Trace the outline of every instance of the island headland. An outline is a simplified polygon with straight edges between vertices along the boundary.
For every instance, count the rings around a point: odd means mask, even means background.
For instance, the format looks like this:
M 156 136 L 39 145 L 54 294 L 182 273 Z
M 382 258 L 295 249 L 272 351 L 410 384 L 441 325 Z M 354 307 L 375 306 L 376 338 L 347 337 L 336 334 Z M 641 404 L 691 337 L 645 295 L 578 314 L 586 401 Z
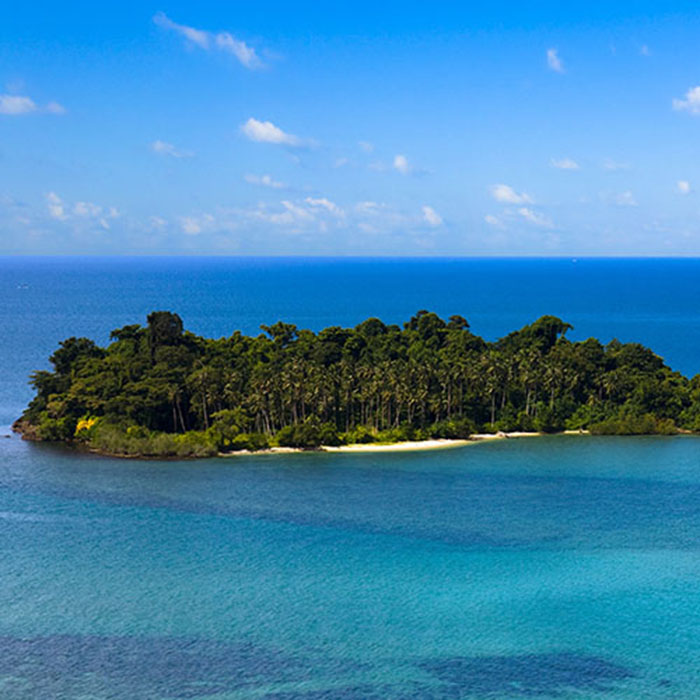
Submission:
M 491 343 L 472 333 L 465 317 L 455 315 L 446 320 L 431 312 L 419 311 L 401 327 L 370 318 L 353 328 L 333 326 L 316 333 L 282 321 L 261 327 L 262 333 L 251 337 L 237 331 L 227 338 L 207 339 L 184 330 L 180 316 L 168 311 L 153 311 L 144 326 L 134 324 L 112 331 L 107 348 L 87 338 L 68 337 L 49 358 L 54 371 L 38 370 L 30 376 L 36 395 L 12 428 L 28 440 L 62 442 L 109 455 L 128 457 L 206 457 L 223 454 L 364 446 L 440 447 L 463 444 L 474 437 L 567 432 L 626 435 L 700 432 L 700 374 L 690 379 L 670 369 L 653 351 L 637 343 L 613 341 L 604 345 L 594 338 L 572 343 L 565 335 L 572 327 L 555 316 L 546 316 Z

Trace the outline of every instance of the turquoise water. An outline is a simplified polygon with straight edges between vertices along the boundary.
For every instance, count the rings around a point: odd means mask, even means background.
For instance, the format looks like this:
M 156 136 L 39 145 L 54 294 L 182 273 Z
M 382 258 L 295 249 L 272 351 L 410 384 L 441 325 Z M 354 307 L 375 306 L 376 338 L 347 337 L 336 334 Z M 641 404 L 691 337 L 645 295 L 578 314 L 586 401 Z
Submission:
M 0 486 L 0 693 L 7 698 L 533 698 L 695 698 L 700 684 L 700 480 L 698 439 L 551 437 L 478 444 L 452 450 L 410 454 L 257 456 L 195 462 L 132 462 L 85 456 L 8 440 Z
M 131 700 L 261 698 L 282 700 L 438 698 L 694 699 L 700 687 L 700 438 L 602 438 L 560 436 L 482 443 L 452 450 L 395 454 L 254 456 L 191 462 L 125 461 L 75 453 L 64 449 L 0 438 L 0 697 L 15 700 L 46 698 Z M 620 285 L 619 296 L 590 293 L 588 307 L 572 292 L 554 305 L 571 304 L 569 315 L 547 304 L 548 293 L 573 274 L 562 260 L 516 263 L 511 278 L 533 280 L 514 309 L 515 290 L 504 283 L 507 264 L 446 263 L 337 267 L 341 263 L 251 262 L 230 268 L 223 262 L 119 262 L 6 260 L 2 263 L 0 413 L 7 424 L 25 399 L 26 369 L 41 366 L 57 340 L 76 331 L 104 339 L 106 329 L 133 321 L 152 307 L 181 309 L 190 328 L 219 335 L 281 316 L 311 327 L 355 322 L 372 313 L 396 321 L 422 306 L 469 317 L 476 332 L 495 336 L 540 313 L 557 312 L 588 334 L 605 335 L 621 314 L 623 334 L 643 333 L 642 342 L 664 341 L 671 365 L 696 372 L 698 262 L 648 263 L 648 280 L 668 280 L 663 289 L 637 281 L 642 260 L 591 264 L 587 289 Z M 677 293 L 686 279 L 685 295 L 664 317 L 662 300 Z M 464 311 L 488 295 L 492 317 Z M 395 295 L 377 300 L 383 285 L 396 287 Z M 612 268 L 624 282 L 604 280 Z

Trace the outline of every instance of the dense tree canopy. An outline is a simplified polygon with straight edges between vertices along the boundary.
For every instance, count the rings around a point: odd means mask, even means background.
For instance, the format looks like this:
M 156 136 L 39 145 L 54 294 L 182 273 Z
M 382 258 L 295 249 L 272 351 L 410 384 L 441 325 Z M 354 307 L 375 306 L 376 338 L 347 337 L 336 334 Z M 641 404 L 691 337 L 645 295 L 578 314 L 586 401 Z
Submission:
M 236 332 L 228 338 L 204 339 L 184 330 L 180 316 L 163 310 L 149 314 L 146 327 L 131 324 L 111 332 L 111 344 L 103 349 L 87 338 L 68 338 L 50 358 L 54 372 L 38 371 L 30 378 L 37 394 L 15 427 L 29 438 L 83 442 L 97 449 L 119 454 L 196 455 L 277 445 L 303 446 L 438 437 L 466 437 L 475 431 L 588 429 L 600 433 L 673 433 L 679 428 L 700 431 L 700 375 L 690 380 L 669 369 L 657 355 L 639 344 L 614 341 L 604 346 L 594 338 L 574 343 L 565 338 L 570 325 L 549 315 L 492 343 L 473 334 L 466 319 L 455 314 L 447 322 L 431 311 L 420 310 L 402 328 L 371 317 L 354 328 L 330 327 L 316 333 L 282 322 L 260 328 L 265 332 L 253 338 Z

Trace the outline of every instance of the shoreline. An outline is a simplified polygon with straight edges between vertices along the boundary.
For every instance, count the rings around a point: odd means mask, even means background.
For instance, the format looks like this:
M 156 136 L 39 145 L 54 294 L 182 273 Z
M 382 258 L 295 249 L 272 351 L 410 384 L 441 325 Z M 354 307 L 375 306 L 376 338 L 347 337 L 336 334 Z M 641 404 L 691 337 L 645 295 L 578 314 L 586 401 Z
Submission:
M 590 435 L 588 431 L 569 430 L 556 433 L 522 432 L 523 431 L 474 434 L 466 439 L 433 439 L 418 441 L 406 441 L 394 443 L 377 443 L 355 444 L 336 446 L 320 446 L 316 448 L 274 447 L 257 451 L 245 450 L 223 453 L 219 453 L 219 457 L 229 457 L 270 454 L 294 454 L 315 452 L 356 454 L 361 453 L 400 452 L 423 451 L 441 449 L 449 449 L 474 445 L 484 441 L 537 437 L 549 435 Z

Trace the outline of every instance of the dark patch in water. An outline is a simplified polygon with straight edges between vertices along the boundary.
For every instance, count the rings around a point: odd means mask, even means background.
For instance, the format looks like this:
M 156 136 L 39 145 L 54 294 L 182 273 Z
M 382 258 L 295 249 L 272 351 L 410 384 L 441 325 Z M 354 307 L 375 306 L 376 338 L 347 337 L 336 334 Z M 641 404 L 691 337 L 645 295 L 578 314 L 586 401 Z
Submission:
M 3 698 L 18 700 L 42 698 L 68 698 L 94 694 L 99 697 L 111 700 L 136 700 L 205 698 L 218 693 L 230 692 L 264 683 L 285 683 L 303 680 L 309 676 L 308 665 L 280 653 L 247 644 L 235 644 L 184 638 L 144 638 L 60 635 L 25 639 L 4 636 L 0 638 L 0 676 L 14 679 L 3 687 Z
M 423 662 L 416 665 L 430 673 L 443 684 L 444 692 L 432 697 L 451 698 L 480 697 L 560 697 L 568 690 L 584 690 L 602 692 L 612 690 L 615 684 L 636 676 L 629 669 L 595 656 L 571 653 L 555 653 L 512 656 L 461 657 Z
M 368 685 L 356 685 L 358 686 L 336 687 L 327 689 L 307 691 L 291 691 L 275 692 L 264 696 L 265 700 L 384 700 L 389 697 L 393 698 L 398 696 L 392 694 L 389 686 L 380 687 Z

